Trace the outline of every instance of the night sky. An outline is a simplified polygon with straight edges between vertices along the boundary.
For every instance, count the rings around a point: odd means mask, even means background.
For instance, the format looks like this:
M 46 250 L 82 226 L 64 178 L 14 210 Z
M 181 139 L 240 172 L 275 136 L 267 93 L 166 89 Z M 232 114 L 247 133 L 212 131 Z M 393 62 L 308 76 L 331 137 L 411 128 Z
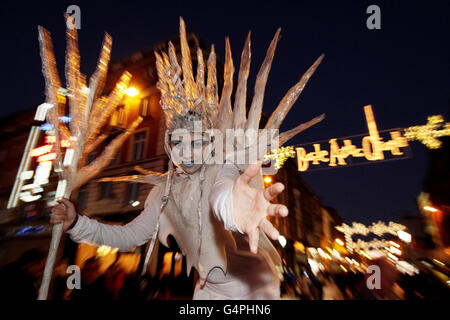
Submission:
M 428 115 L 442 114 L 449 121 L 449 22 L 450 6 L 448 1 L 309 1 L 215 1 L 198 3 L 198 1 L 97 1 L 93 2 L 66 1 L 0 2 L 0 15 L 2 48 L 1 53 L 1 86 L 3 90 L 0 116 L 5 116 L 15 111 L 37 107 L 45 98 L 39 51 L 37 26 L 42 25 L 52 33 L 59 70 L 63 72 L 65 47 L 65 23 L 62 15 L 70 4 L 77 4 L 81 9 L 81 29 L 79 33 L 82 72 L 90 76 L 94 70 L 105 30 L 113 36 L 112 60 L 123 59 L 162 40 L 169 39 L 178 35 L 178 17 L 183 15 L 189 31 L 195 32 L 208 44 L 215 44 L 220 59 L 224 62 L 224 38 L 230 36 L 235 66 L 239 64 L 241 51 L 248 31 L 252 29 L 252 64 L 249 85 L 249 95 L 253 90 L 254 78 L 264 57 L 268 45 L 278 27 L 283 28 L 266 90 L 263 110 L 269 115 L 288 89 L 293 85 L 322 52 L 325 58 L 283 124 L 282 131 L 289 129 L 322 113 L 326 113 L 326 120 L 291 140 L 290 145 L 358 134 L 367 133 L 363 109 L 368 104 L 372 105 L 379 130 L 425 124 Z M 308 172 L 303 174 L 304 179 L 317 193 L 324 205 L 335 207 L 346 222 L 359 221 L 365 223 L 380 220 L 395 220 L 406 214 L 418 214 L 415 200 L 421 189 L 422 180 L 428 164 L 427 148 L 418 142 L 411 142 L 412 159 Z M 367 7 L 375 3 L 381 7 L 381 30 L 370 30 L 366 27 Z M 360 145 L 361 139 L 355 139 L 353 143 Z

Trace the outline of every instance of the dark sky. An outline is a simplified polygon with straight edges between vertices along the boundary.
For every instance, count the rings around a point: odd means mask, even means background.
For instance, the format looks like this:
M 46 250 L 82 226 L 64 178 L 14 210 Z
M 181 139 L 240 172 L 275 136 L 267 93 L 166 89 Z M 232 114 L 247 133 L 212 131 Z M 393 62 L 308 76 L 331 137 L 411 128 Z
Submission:
M 52 32 L 59 70 L 63 70 L 65 46 L 65 26 L 63 14 L 69 4 L 78 4 L 81 9 L 81 25 L 79 45 L 82 59 L 82 72 L 92 75 L 97 60 L 104 32 L 110 33 L 114 39 L 112 59 L 122 59 L 139 50 L 151 47 L 154 43 L 174 37 L 178 32 L 178 16 L 184 16 L 189 31 L 194 31 L 207 43 L 216 45 L 216 51 L 223 62 L 224 38 L 230 35 L 235 65 L 239 63 L 240 52 L 248 31 L 252 29 L 252 66 L 249 85 L 251 95 L 255 75 L 264 57 L 266 49 L 277 28 L 282 27 L 282 38 L 278 46 L 269 80 L 263 110 L 270 115 L 284 94 L 322 52 L 325 58 L 281 128 L 286 130 L 321 113 L 326 113 L 326 120 L 291 140 L 288 144 L 297 144 L 363 133 L 367 132 L 363 109 L 365 105 L 372 104 L 379 130 L 424 124 L 428 115 L 441 114 L 449 120 L 449 22 L 450 6 L 448 1 L 241 1 L 128 1 L 62 1 L 44 2 L 2 1 L 0 5 L 1 61 L 2 68 L 1 87 L 3 91 L 0 117 L 18 110 L 33 108 L 44 101 L 44 84 L 39 53 L 37 26 L 41 25 Z M 359 221 L 366 223 L 379 220 L 395 220 L 407 212 L 417 215 L 416 200 L 428 162 L 426 148 L 416 141 L 411 144 L 413 159 L 310 172 L 303 175 L 325 204 L 335 207 L 346 222 Z M 373 3 L 381 7 L 381 30 L 369 30 L 366 26 L 366 8 Z

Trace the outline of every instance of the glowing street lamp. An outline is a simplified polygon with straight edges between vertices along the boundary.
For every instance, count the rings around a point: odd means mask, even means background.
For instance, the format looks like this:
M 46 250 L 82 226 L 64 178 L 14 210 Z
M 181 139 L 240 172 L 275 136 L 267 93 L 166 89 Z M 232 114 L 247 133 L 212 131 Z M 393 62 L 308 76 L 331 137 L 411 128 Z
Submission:
M 134 97 L 135 96 L 139 93 L 137 89 L 133 87 L 130 87 L 125 90 L 125 94 L 130 97 Z
M 268 184 L 270 184 L 272 182 L 272 178 L 269 176 L 265 176 L 264 178 L 264 182 Z
M 423 209 L 430 212 L 434 213 L 438 212 L 438 209 L 435 208 L 431 206 L 424 206 Z

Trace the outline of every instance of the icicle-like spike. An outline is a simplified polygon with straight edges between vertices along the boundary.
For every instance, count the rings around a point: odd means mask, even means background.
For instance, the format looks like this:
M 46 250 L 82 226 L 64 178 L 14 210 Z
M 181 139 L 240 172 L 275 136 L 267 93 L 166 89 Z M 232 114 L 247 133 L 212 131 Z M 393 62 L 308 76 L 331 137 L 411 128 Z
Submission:
M 131 79 L 131 75 L 129 72 L 125 71 L 121 76 L 119 81 L 112 91 L 109 95 L 107 99 L 106 103 L 102 111 L 103 111 L 95 121 L 95 122 L 90 123 L 89 133 L 87 136 L 88 141 L 94 138 L 98 134 L 100 129 L 106 122 L 121 100 L 124 94 L 125 89 L 127 88 Z
M 320 122 L 325 118 L 325 114 L 319 115 L 321 116 L 316 117 L 309 121 L 305 123 L 303 123 L 292 129 L 282 133 L 279 136 L 279 146 L 281 146 L 285 143 L 290 139 L 299 133 Z
M 224 84 L 221 98 L 219 106 L 219 113 L 217 119 L 218 121 L 217 126 L 221 131 L 232 126 L 232 121 L 231 114 L 232 116 L 231 101 L 231 96 L 233 88 L 233 79 L 234 69 L 229 39 L 227 36 L 226 41 L 226 52 L 224 72 Z
M 205 85 L 204 80 L 205 67 L 204 66 L 203 51 L 199 48 L 197 48 L 197 72 L 196 81 L 197 91 L 198 95 L 203 96 L 204 96 Z
M 255 84 L 254 95 L 250 109 L 246 129 L 258 129 L 262 108 L 265 90 L 265 88 L 272 63 L 276 47 L 281 29 L 279 28 L 271 42 L 266 54 L 266 56 L 257 75 Z
M 324 57 L 323 53 L 303 75 L 299 81 L 289 90 L 280 102 L 276 109 L 272 114 L 269 119 L 265 127 L 267 129 L 278 129 L 287 115 L 294 103 L 295 103 L 305 87 L 311 76 L 312 76 Z
M 139 117 L 131 123 L 127 129 L 106 146 L 102 154 L 98 157 L 90 164 L 80 169 L 74 180 L 73 189 L 75 189 L 84 184 L 95 176 L 105 167 L 111 162 L 118 149 L 123 143 L 134 131 L 144 118 Z
M 85 83 L 85 78 L 80 71 L 80 57 L 78 47 L 78 36 L 76 28 L 71 28 L 67 22 L 66 39 L 67 37 L 66 59 L 65 72 L 67 89 L 69 90 L 70 112 L 71 121 L 70 126 L 71 135 L 81 141 L 80 137 L 83 132 L 83 122 L 85 118 L 86 109 L 85 111 L 86 102 L 85 98 L 86 94 L 82 92 L 82 88 Z M 66 14 L 65 17 L 68 23 L 70 19 L 74 19 L 70 15 Z
M 107 177 L 101 178 L 96 181 L 100 182 L 130 182 L 143 183 L 155 185 L 162 184 L 166 179 L 168 172 L 162 173 L 145 170 L 146 172 L 140 175 L 121 176 L 115 177 Z
M 55 56 L 54 58 L 53 47 L 50 32 L 40 26 L 38 28 L 39 37 L 40 51 L 42 62 L 42 72 L 44 76 L 45 80 L 46 88 L 46 101 L 53 104 L 54 106 L 58 106 L 58 101 L 57 97 L 61 84 L 57 70 Z
M 63 132 L 60 128 L 61 126 L 58 119 L 59 115 L 58 113 L 59 109 L 58 92 L 61 87 L 61 84 L 57 70 L 55 57 L 54 56 L 53 47 L 50 32 L 40 26 L 38 28 L 40 49 L 40 53 L 42 61 L 42 72 L 45 80 L 46 90 L 45 90 L 47 102 L 53 104 L 53 106 L 47 113 L 47 119 L 55 127 L 55 136 L 57 141 L 60 141 L 62 134 L 66 140 L 71 136 L 66 127 Z M 62 157 L 59 142 L 55 146 L 56 154 L 55 167 L 64 170 L 62 166 Z M 66 175 L 65 170 L 62 175 Z
M 94 140 L 86 142 L 85 145 L 84 151 L 87 156 L 90 153 L 104 141 L 108 136 L 107 134 L 101 134 Z
M 212 44 L 210 53 L 208 58 L 207 65 L 208 72 L 207 77 L 207 85 L 206 92 L 207 102 L 211 105 L 217 107 L 218 103 L 218 87 L 217 82 L 216 61 L 216 57 L 214 45 Z M 213 114 L 217 113 L 217 109 L 216 109 Z
M 182 68 L 184 83 L 186 94 L 190 97 L 194 96 L 195 92 L 194 86 L 195 86 L 193 75 L 192 67 L 192 63 L 190 49 L 187 40 L 185 23 L 182 17 L 180 17 L 180 39 L 182 58 Z
M 102 47 L 96 69 L 95 73 L 91 77 L 89 83 L 89 93 L 87 107 L 87 114 L 94 112 L 93 108 L 95 107 L 94 102 L 101 96 L 105 83 L 109 64 L 112 45 L 112 37 L 106 32 L 105 35 Z
M 249 74 L 251 58 L 251 32 L 249 32 L 241 55 L 241 59 L 239 71 L 238 84 L 236 93 L 233 113 L 234 117 L 234 129 L 244 129 L 246 121 L 246 111 L 247 89 L 247 82 Z

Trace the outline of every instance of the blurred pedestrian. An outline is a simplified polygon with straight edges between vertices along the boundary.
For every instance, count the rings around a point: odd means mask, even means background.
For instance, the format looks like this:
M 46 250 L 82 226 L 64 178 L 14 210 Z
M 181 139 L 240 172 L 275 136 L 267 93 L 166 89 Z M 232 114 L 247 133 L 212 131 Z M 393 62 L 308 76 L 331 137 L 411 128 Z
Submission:
M 21 255 L 18 260 L 0 268 L 0 301 L 9 300 L 35 300 L 37 297 L 37 288 L 43 272 L 46 255 L 41 251 L 37 249 L 30 249 Z

